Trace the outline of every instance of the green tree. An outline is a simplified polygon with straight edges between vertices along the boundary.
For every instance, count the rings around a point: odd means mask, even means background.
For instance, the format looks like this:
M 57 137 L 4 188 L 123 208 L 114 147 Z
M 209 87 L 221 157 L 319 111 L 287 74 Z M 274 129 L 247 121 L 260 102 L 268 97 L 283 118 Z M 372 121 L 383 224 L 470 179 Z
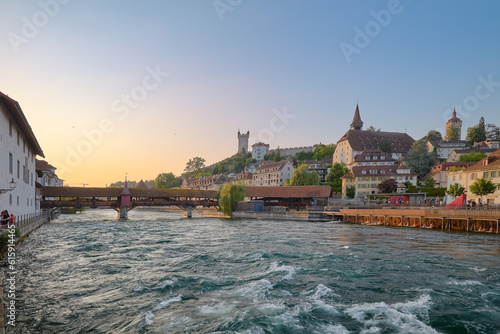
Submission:
M 345 165 L 344 163 L 334 163 L 331 168 L 329 173 L 327 177 L 327 181 L 333 183 L 335 187 L 341 186 L 342 182 L 341 178 L 349 172 L 349 170 Z
M 486 130 L 486 134 L 487 140 L 496 141 L 500 141 L 500 128 L 497 126 L 493 124 L 488 124 Z
M 297 161 L 299 161 L 312 160 L 315 153 L 314 151 L 310 152 L 301 151 L 301 152 L 296 153 L 295 158 L 296 156 Z
M 409 167 L 421 177 L 425 176 L 432 168 L 436 164 L 435 159 L 433 154 L 428 152 L 426 144 L 424 140 L 417 140 L 412 145 L 412 149 L 408 153 L 406 157 L 406 163 L 408 167 Z
M 379 132 L 381 131 L 380 127 L 378 130 L 374 127 L 371 125 L 367 128 L 367 131 L 375 131 Z
M 491 180 L 488 180 L 484 178 L 479 178 L 470 186 L 470 190 L 473 194 L 482 198 L 484 196 L 495 192 L 497 188 L 497 184 L 496 186 Z
M 394 179 L 386 179 L 377 185 L 377 188 L 380 192 L 385 193 L 395 193 L 397 190 L 397 181 Z
M 189 159 L 189 160 L 186 164 L 184 171 L 189 172 L 194 172 L 198 171 L 204 167 L 205 165 L 206 160 L 200 157 L 195 157 L 191 159 Z
M 430 130 L 426 136 L 425 137 L 425 141 L 439 141 L 443 140 L 442 135 L 439 131 L 435 130 Z
M 355 196 L 355 187 L 353 186 L 347 186 L 346 189 L 346 196 L 349 198 L 354 198 Z
M 466 139 L 472 147 L 473 143 L 480 142 L 486 140 L 486 130 L 484 122 L 484 117 L 481 117 L 479 123 L 475 126 L 468 128 L 467 133 Z
M 451 196 L 456 197 L 460 196 L 465 193 L 465 188 L 460 185 L 461 184 L 456 183 L 451 185 L 450 185 L 446 193 Z
M 161 173 L 156 177 L 155 182 L 155 187 L 161 189 L 166 189 L 179 186 L 183 183 L 181 179 L 176 177 L 173 173 Z
M 447 128 L 446 133 L 446 140 L 450 141 L 455 140 L 459 140 L 459 132 L 458 128 L 454 126 L 451 126 Z
M 237 184 L 225 183 L 220 191 L 219 206 L 224 214 L 227 216 L 232 216 L 233 211 L 235 210 L 237 201 L 242 201 L 245 196 L 245 187 L 241 184 Z
M 436 183 L 436 181 L 433 177 L 429 177 L 425 179 L 423 183 L 423 186 L 427 188 L 434 188 Z
M 329 158 L 333 157 L 333 154 L 335 150 L 335 146 L 336 145 L 332 144 L 327 145 L 321 144 L 315 148 L 314 153 L 312 159 L 317 160 L 321 160 L 325 158 Z
M 282 160 L 280 148 L 278 146 L 278 148 L 274 156 L 273 161 L 276 162 L 280 161 Z
M 319 174 L 315 171 L 309 172 L 309 165 L 305 164 L 302 164 L 295 169 L 290 178 L 289 182 L 286 182 L 285 185 L 290 186 L 298 186 L 315 185 L 319 185 Z
M 473 152 L 467 153 L 469 154 L 464 154 L 460 156 L 458 161 L 461 162 L 476 162 L 481 160 L 488 156 L 484 153 L 472 151 Z
M 392 153 L 392 148 L 390 144 L 387 140 L 382 140 L 379 145 L 379 149 L 384 152 L 390 154 Z

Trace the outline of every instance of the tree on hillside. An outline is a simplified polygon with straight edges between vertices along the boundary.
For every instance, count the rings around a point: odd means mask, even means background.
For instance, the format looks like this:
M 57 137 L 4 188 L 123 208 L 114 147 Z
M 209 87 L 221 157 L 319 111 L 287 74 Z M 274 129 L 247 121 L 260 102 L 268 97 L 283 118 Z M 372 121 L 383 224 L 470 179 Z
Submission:
M 500 128 L 497 126 L 493 124 L 488 124 L 486 128 L 486 134 L 487 140 L 496 141 L 500 141 Z
M 309 172 L 309 165 L 305 164 L 302 164 L 295 169 L 291 176 L 290 180 L 287 180 L 285 183 L 286 186 L 298 186 L 315 185 L 319 185 L 319 174 L 315 171 Z
M 450 185 L 446 193 L 451 196 L 456 197 L 460 196 L 465 193 L 465 188 L 459 184 L 457 183 Z
M 327 177 L 327 182 L 335 183 L 334 184 L 334 186 L 338 187 L 342 185 L 342 181 L 341 178 L 349 172 L 349 170 L 345 165 L 344 163 L 334 163 L 331 168 L 329 173 Z
M 476 162 L 481 160 L 488 156 L 484 153 L 472 151 L 473 152 L 471 152 L 467 154 L 463 154 L 460 156 L 458 161 L 461 162 Z
M 278 148 L 274 156 L 273 161 L 276 162 L 281 161 L 282 159 L 281 155 L 281 151 L 279 147 Z
M 486 195 L 493 193 L 496 191 L 497 187 L 492 181 L 484 178 L 478 178 L 470 187 L 470 192 L 477 196 L 481 197 L 481 198 Z
M 189 159 L 189 160 L 186 164 L 184 171 L 189 172 L 193 172 L 198 171 L 204 167 L 205 167 L 205 164 L 206 160 L 200 157 L 195 157 L 191 159 Z
M 450 126 L 446 131 L 446 140 L 448 141 L 457 140 L 461 139 L 459 137 L 459 130 L 458 128 L 454 126 Z
M 245 187 L 241 184 L 237 184 L 225 183 L 220 191 L 219 206 L 224 214 L 228 216 L 232 216 L 233 211 L 235 210 L 237 201 L 242 201 L 245 196 Z
M 392 154 L 392 148 L 390 144 L 387 140 L 382 140 L 379 145 L 379 149 L 384 152 L 390 154 Z
M 427 151 L 427 147 L 425 141 L 421 139 L 422 140 L 415 141 L 412 145 L 412 149 L 408 153 L 406 157 L 406 163 L 408 167 L 409 167 L 421 177 L 425 176 L 432 168 L 436 164 L 435 159 L 433 154 Z
M 297 153 L 296 154 L 295 156 L 297 160 L 298 161 L 312 160 L 315 153 L 314 151 L 312 152 L 308 152 L 302 151 Z
M 425 137 L 425 141 L 439 141 L 443 140 L 442 135 L 439 131 L 435 130 L 430 130 L 426 136 Z
M 424 180 L 423 185 L 424 187 L 429 188 L 434 188 L 436 184 L 436 180 L 432 177 L 428 177 Z
M 380 192 L 385 193 L 395 193 L 397 190 L 397 186 L 398 184 L 396 180 L 394 179 L 386 179 L 377 185 L 377 188 Z
M 466 139 L 469 143 L 471 146 L 475 143 L 480 142 L 486 140 L 486 130 L 484 122 L 484 117 L 481 117 L 479 122 L 476 126 L 470 127 L 468 128 L 467 133 Z
M 166 189 L 180 186 L 182 184 L 182 180 L 174 175 L 173 173 L 161 173 L 156 177 L 155 182 L 155 187 L 161 189 Z
M 333 154 L 335 150 L 335 146 L 336 145 L 332 144 L 327 145 L 321 144 L 315 148 L 314 153 L 312 159 L 320 161 L 321 160 L 325 158 L 329 158 L 333 157 Z

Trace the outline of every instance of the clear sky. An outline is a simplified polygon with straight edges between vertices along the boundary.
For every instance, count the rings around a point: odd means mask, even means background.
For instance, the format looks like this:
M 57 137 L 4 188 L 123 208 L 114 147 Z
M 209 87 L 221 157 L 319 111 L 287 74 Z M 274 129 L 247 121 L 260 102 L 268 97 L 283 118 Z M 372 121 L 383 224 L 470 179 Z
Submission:
M 336 143 L 349 127 L 357 102 L 366 128 L 371 125 L 384 131 L 407 132 L 416 140 L 433 128 L 443 132 L 454 105 L 463 123 L 463 134 L 484 115 L 486 122 L 500 125 L 500 1 L 420 0 L 383 1 L 209 0 L 148 1 L 40 0 L 40 1 L 0 1 L 0 90 L 19 102 L 49 162 L 58 168 L 58 174 L 71 186 L 102 186 L 124 179 L 126 172 L 130 180 L 153 179 L 161 172 L 170 172 L 180 176 L 189 158 L 201 156 L 210 164 L 237 153 L 237 130 L 250 131 L 250 145 L 258 141 L 269 143 L 271 148 Z

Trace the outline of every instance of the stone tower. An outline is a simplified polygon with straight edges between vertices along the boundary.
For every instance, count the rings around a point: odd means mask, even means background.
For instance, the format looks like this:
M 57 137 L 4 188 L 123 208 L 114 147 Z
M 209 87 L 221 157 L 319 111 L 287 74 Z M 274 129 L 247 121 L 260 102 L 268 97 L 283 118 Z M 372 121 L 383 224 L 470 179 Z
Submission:
M 239 133 L 241 132 L 238 129 L 238 153 L 242 153 L 241 152 L 243 149 L 245 153 L 248 153 L 248 144 L 249 136 L 250 134 L 248 130 L 246 134 Z
M 455 109 L 454 110 L 452 116 L 452 118 L 448 120 L 448 121 L 446 124 L 446 132 L 449 133 L 450 129 L 452 126 L 458 129 L 458 140 L 461 140 L 461 134 L 462 124 L 462 120 L 457 117 Z
M 358 105 L 357 104 L 356 108 L 352 123 L 351 122 L 350 129 L 353 130 L 362 130 L 363 124 L 364 124 L 362 120 L 361 119 Z

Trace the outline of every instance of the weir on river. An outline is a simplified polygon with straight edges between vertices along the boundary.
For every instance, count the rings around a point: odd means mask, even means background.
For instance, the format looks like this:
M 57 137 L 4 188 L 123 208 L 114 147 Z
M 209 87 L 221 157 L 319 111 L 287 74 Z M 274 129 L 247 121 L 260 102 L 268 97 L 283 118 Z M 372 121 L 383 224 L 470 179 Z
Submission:
M 343 222 L 374 225 L 413 227 L 448 230 L 478 232 L 486 232 L 499 234 L 500 226 L 500 210 L 489 209 L 487 210 L 478 210 L 458 209 L 454 210 L 434 209 L 341 209 L 333 215 L 340 217 Z

